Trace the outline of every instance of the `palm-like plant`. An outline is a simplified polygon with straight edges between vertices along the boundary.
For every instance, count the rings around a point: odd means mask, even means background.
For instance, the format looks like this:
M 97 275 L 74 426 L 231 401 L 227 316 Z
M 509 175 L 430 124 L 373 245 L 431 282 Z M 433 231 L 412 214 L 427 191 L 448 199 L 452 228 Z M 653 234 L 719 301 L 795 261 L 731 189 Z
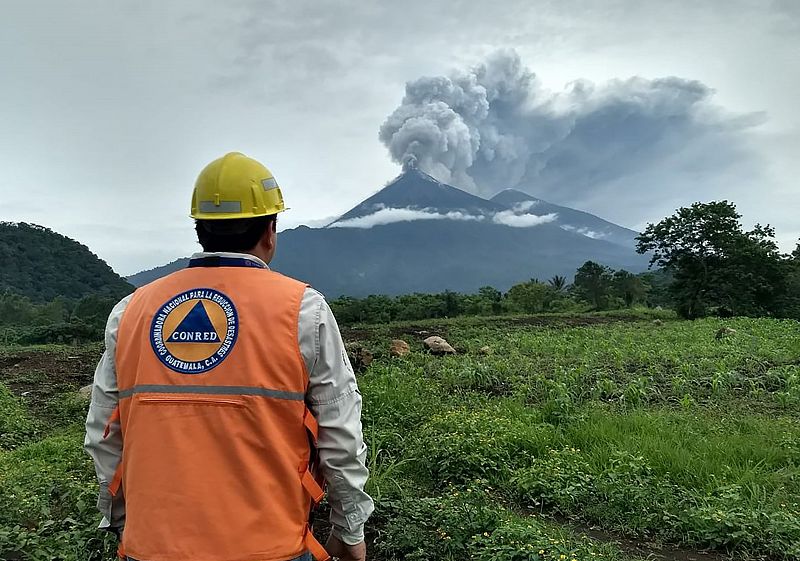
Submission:
M 561 292 L 565 289 L 567 284 L 566 277 L 558 275 L 556 275 L 550 279 L 549 279 L 548 283 L 556 292 Z

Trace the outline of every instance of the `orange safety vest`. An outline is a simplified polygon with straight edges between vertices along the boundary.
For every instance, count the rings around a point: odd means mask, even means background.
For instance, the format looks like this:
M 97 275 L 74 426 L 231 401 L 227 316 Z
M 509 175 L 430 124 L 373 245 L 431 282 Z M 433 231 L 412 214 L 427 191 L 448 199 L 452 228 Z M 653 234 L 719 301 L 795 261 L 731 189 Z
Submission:
M 119 407 L 109 424 L 119 419 L 123 440 L 122 460 L 110 488 L 113 495 L 124 492 L 127 517 L 120 551 L 130 559 L 145 561 L 284 561 L 309 551 L 318 559 L 328 559 L 326 551 L 315 539 L 309 527 L 309 512 L 323 497 L 322 481 L 312 474 L 317 424 L 304 402 L 309 377 L 298 344 L 298 314 L 306 285 L 241 258 L 210 257 L 193 260 L 188 267 L 136 290 L 120 322 L 116 355 Z

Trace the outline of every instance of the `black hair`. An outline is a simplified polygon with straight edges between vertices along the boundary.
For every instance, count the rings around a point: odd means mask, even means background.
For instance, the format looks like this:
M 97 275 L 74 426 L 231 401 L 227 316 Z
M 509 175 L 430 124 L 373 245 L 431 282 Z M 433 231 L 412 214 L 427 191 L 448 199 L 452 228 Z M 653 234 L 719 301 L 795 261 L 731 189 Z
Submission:
M 195 220 L 195 228 L 199 242 L 205 252 L 247 252 L 254 248 L 266 230 L 276 224 L 277 215 L 271 215 L 252 218 L 217 220 Z

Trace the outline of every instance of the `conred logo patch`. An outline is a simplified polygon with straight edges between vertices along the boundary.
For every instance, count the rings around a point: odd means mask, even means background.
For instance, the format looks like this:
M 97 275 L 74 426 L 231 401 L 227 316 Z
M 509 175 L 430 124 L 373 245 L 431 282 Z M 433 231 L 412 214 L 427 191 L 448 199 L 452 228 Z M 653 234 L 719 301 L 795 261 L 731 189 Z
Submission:
M 219 365 L 230 353 L 236 341 L 238 332 L 238 317 L 235 307 L 230 299 L 220 292 L 212 289 L 201 288 L 187 291 L 176 296 L 167 302 L 157 311 L 151 326 L 151 341 L 153 350 L 161 362 L 174 371 L 185 374 L 200 374 L 206 372 Z

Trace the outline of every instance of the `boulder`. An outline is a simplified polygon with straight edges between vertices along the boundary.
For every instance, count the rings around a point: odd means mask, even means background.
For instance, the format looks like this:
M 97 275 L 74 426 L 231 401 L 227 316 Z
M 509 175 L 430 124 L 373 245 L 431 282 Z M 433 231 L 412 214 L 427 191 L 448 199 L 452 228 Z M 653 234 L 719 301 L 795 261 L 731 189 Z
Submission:
M 354 370 L 359 372 L 364 370 L 373 362 L 374 358 L 373 353 L 368 349 L 358 344 L 352 344 L 347 346 L 348 357 Z
M 423 342 L 426 348 L 433 354 L 437 355 L 452 354 L 456 354 L 455 350 L 446 340 L 439 336 L 432 336 L 425 339 Z
M 93 384 L 89 384 L 80 388 L 78 391 L 80 397 L 87 401 L 91 400 Z
M 403 340 L 397 339 L 391 340 L 390 349 L 390 356 L 401 357 L 407 355 L 410 351 L 410 347 L 408 343 Z

